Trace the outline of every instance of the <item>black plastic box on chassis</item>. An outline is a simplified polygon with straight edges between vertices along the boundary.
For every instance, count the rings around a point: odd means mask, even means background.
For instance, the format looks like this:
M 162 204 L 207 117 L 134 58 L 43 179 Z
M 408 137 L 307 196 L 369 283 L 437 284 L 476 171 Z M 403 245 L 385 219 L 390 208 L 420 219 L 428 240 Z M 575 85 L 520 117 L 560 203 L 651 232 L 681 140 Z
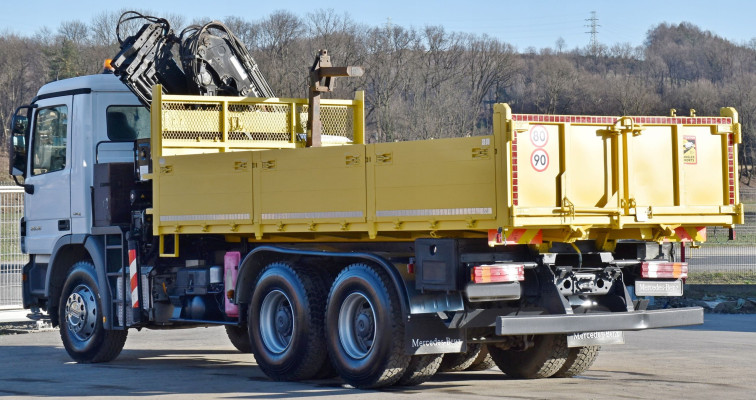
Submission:
M 122 224 L 128 224 L 130 220 L 130 192 L 135 188 L 134 163 L 107 163 L 105 164 L 94 164 L 94 171 L 93 209 L 94 217 L 94 226 L 101 227 Z
M 459 289 L 459 254 L 458 241 L 455 239 L 419 239 L 415 241 L 417 264 L 416 281 L 416 289 L 423 290 L 455 291 Z

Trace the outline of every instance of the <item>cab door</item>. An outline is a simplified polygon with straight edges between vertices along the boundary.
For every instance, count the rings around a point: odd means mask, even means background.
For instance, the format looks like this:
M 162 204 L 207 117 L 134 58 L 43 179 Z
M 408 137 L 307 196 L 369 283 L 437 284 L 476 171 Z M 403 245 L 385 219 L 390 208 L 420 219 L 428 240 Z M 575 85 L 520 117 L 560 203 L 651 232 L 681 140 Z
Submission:
M 71 166 L 71 136 L 72 96 L 62 96 L 37 101 L 30 136 L 30 152 L 28 173 L 25 183 L 33 186 L 33 193 L 25 194 L 26 223 L 27 229 L 25 242 L 28 254 L 51 254 L 57 240 L 64 235 L 71 234 L 70 198 Z

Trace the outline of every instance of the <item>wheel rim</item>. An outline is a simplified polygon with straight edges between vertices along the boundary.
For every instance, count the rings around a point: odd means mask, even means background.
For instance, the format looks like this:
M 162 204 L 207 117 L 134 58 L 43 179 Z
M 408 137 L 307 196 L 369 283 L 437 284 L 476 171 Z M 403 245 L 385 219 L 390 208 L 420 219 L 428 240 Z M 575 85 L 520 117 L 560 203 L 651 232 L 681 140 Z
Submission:
M 338 319 L 338 328 L 339 338 L 342 346 L 348 355 L 355 359 L 361 359 L 366 357 L 370 352 L 373 347 L 376 334 L 376 326 L 375 311 L 373 306 L 366 296 L 361 293 L 357 292 L 351 294 L 346 297 L 341 306 Z
M 97 320 L 97 307 L 94 292 L 86 284 L 80 284 L 74 288 L 72 292 L 68 297 L 66 302 L 65 315 L 66 323 L 68 330 L 72 333 L 75 338 L 81 341 L 86 341 L 91 338 L 94 332 Z
M 279 354 L 283 353 L 290 345 L 294 328 L 293 308 L 289 299 L 286 294 L 279 290 L 274 290 L 267 294 L 262 303 L 260 313 L 260 331 L 261 337 L 265 345 L 272 353 Z

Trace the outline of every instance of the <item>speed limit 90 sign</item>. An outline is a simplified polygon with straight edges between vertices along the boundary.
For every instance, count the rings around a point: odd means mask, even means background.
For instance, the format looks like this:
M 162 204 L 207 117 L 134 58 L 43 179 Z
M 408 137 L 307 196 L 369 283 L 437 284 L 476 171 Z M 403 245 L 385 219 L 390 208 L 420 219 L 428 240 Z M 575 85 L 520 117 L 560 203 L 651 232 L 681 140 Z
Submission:
M 539 149 L 534 150 L 530 157 L 532 168 L 538 172 L 542 172 L 548 168 L 549 162 L 549 156 L 547 152 L 541 148 L 537 148 Z

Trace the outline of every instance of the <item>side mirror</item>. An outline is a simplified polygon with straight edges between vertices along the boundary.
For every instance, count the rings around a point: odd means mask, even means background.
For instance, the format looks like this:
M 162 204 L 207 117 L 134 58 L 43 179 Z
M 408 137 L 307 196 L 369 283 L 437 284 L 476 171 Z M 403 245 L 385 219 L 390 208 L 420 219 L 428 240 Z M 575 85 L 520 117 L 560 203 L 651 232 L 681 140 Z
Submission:
M 29 117 L 18 113 L 23 109 L 27 109 L 27 114 L 35 106 L 21 106 L 16 111 L 11 121 L 11 131 L 9 147 L 9 173 L 13 176 L 21 176 L 26 177 L 26 173 L 28 154 L 29 124 Z

